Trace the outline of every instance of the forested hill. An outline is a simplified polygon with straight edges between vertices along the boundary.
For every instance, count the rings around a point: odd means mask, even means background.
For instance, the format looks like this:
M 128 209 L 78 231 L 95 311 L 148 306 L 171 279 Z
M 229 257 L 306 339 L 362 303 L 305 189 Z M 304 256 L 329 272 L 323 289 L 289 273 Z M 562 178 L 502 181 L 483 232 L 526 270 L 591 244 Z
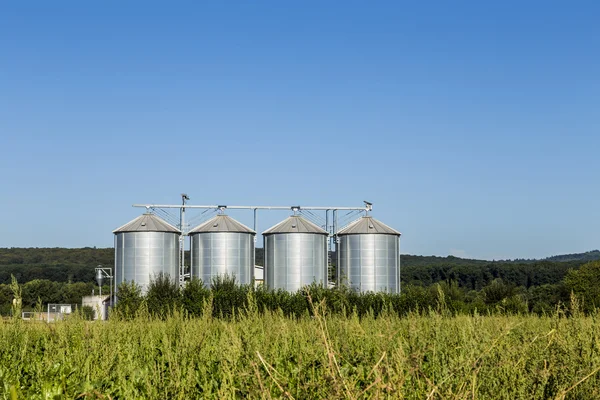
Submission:
M 114 265 L 114 248 L 89 248 L 0 248 L 0 283 L 9 283 L 12 273 L 21 284 L 36 279 L 46 279 L 58 282 L 94 282 L 94 268 L 99 265 L 108 266 Z
M 517 264 L 536 263 L 543 261 L 554 262 L 586 262 L 600 260 L 600 250 L 587 251 L 589 252 L 552 256 L 540 260 L 534 259 L 495 260 L 491 261 L 472 259 L 467 259 L 450 256 L 445 257 L 433 256 L 428 256 L 402 255 L 402 266 L 416 266 L 437 265 L 450 263 L 458 265 L 485 265 L 491 263 Z
M 511 260 L 491 261 L 466 259 L 450 256 L 446 257 L 428 256 L 402 255 L 402 279 L 403 283 L 427 286 L 440 281 L 455 281 L 462 287 L 477 290 L 497 278 L 518 286 L 529 287 L 560 282 L 569 268 L 576 268 L 588 261 L 600 258 L 600 251 L 595 250 L 585 253 L 556 256 L 543 260 Z M 21 284 L 36 279 L 45 279 L 58 282 L 94 282 L 94 268 L 99 265 L 108 266 L 114 265 L 114 248 L 0 248 L 0 283 L 9 283 L 12 273 Z M 256 264 L 263 265 L 263 248 L 256 248 Z M 189 254 L 185 264 L 189 265 Z M 331 257 L 335 261 L 335 254 Z
M 546 258 L 547 261 L 556 261 L 560 262 L 577 261 L 587 262 L 589 261 L 600 260 L 600 250 L 594 250 L 588 252 L 562 255 L 554 256 Z

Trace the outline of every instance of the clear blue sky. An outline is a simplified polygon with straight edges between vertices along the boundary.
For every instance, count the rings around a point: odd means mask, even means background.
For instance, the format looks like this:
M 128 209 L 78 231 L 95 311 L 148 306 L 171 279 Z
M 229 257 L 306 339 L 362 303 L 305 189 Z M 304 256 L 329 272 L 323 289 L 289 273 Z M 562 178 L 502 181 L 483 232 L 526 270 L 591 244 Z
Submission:
M 456 255 L 490 259 L 542 257 L 599 248 L 600 46 L 600 3 L 590 2 L 363 2 L 266 2 L 52 2 L 5 2 L 0 7 L 0 247 L 113 246 L 112 230 L 140 214 L 132 202 L 177 203 L 181 192 L 188 192 L 194 204 L 360 205 L 364 199 L 374 202 L 374 216 L 403 232 L 402 253 L 429 255 Z M 288 213 L 263 213 L 260 232 Z M 243 223 L 252 224 L 251 213 L 234 213 Z

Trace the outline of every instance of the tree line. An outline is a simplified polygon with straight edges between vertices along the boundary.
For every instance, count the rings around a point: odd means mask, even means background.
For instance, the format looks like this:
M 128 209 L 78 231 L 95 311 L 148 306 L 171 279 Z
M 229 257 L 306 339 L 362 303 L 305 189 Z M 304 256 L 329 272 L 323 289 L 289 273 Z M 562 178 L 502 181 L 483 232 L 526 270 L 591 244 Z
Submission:
M 400 294 L 374 293 L 357 293 L 345 287 L 329 289 L 313 284 L 293 293 L 280 290 L 269 290 L 261 286 L 256 288 L 252 285 L 238 285 L 231 277 L 218 277 L 208 286 L 198 279 L 193 279 L 182 288 L 167 276 L 161 275 L 152 280 L 146 293 L 142 294 L 141 288 L 133 282 L 122 283 L 118 290 L 118 302 L 114 312 L 118 318 L 132 318 L 141 313 L 160 318 L 166 317 L 174 311 L 181 311 L 192 317 L 209 316 L 217 318 L 230 318 L 245 310 L 254 309 L 261 311 L 278 311 L 289 317 L 298 318 L 311 313 L 314 303 L 322 303 L 327 312 L 348 315 L 355 313 L 359 317 L 390 312 L 403 315 L 413 312 L 438 312 L 450 315 L 465 314 L 518 314 L 533 313 L 539 315 L 549 315 L 558 312 L 594 312 L 600 305 L 600 261 L 593 261 L 576 270 L 571 268 L 559 284 L 526 288 L 508 284 L 499 277 L 478 291 L 470 291 L 460 287 L 456 281 L 442 281 L 428 287 L 409 285 L 405 286 Z
M 98 286 L 92 282 L 76 282 L 72 283 L 51 281 L 46 279 L 34 279 L 21 285 L 21 303 L 23 311 L 31 311 L 37 308 L 45 308 L 49 304 L 81 304 L 83 296 L 89 296 L 93 293 L 98 294 L 99 290 Z M 0 315 L 9 315 L 15 297 L 10 284 L 0 284 Z M 111 287 L 107 286 L 103 286 L 102 293 L 109 293 Z
M 439 287 L 443 291 L 450 304 L 456 304 L 457 309 L 466 304 L 472 305 L 480 310 L 501 301 L 512 298 L 515 303 L 526 304 L 529 311 L 540 312 L 569 301 L 571 287 L 565 283 L 570 271 L 577 271 L 583 263 L 600 252 L 592 252 L 565 256 L 569 261 L 534 260 L 498 261 L 471 260 L 454 257 L 434 257 L 401 255 L 401 280 L 403 291 L 422 298 L 424 304 L 432 304 Z M 40 300 L 43 305 L 50 303 L 80 303 L 82 296 L 91 294 L 94 289 L 98 293 L 94 275 L 94 268 L 99 265 L 110 266 L 114 264 L 114 249 L 83 248 L 79 249 L 53 248 L 0 248 L 0 315 L 9 312 L 12 299 L 9 287 L 12 275 L 23 285 L 23 308 L 33 308 Z M 257 265 L 261 265 L 263 249 L 257 247 Z M 563 259 L 560 255 L 553 258 Z
M 454 280 L 462 287 L 478 290 L 487 285 L 493 280 L 499 278 L 508 283 L 527 287 L 559 283 L 569 269 L 578 267 L 586 262 L 600 259 L 600 251 L 595 250 L 586 253 L 555 256 L 545 260 L 509 260 L 491 261 L 466 259 L 450 256 L 446 257 L 401 255 L 401 279 L 404 284 L 428 286 L 441 281 Z M 9 284 L 13 275 L 22 283 L 37 279 L 50 280 L 56 282 L 94 282 L 94 268 L 99 265 L 110 266 L 114 265 L 114 248 L 91 248 L 0 248 L 0 284 Z M 264 250 L 257 247 L 255 264 L 264 266 Z M 186 265 L 190 264 L 189 251 L 186 251 Z M 335 252 L 331 252 L 331 259 L 335 263 Z
M 182 288 L 167 275 L 159 275 L 152 280 L 144 295 L 140 286 L 132 282 L 123 282 L 118 289 L 118 302 L 113 314 L 120 318 L 132 318 L 141 313 L 161 318 L 179 310 L 194 318 L 209 314 L 213 317 L 228 318 L 243 310 L 254 307 L 260 310 L 279 311 L 290 317 L 300 317 L 311 312 L 311 302 L 323 302 L 328 312 L 344 314 L 355 313 L 360 317 L 370 313 L 376 316 L 384 312 L 392 312 L 402 315 L 412 312 L 443 312 L 452 315 L 460 314 L 533 313 L 539 315 L 552 314 L 560 310 L 573 310 L 573 303 L 578 311 L 591 312 L 600 306 L 600 261 L 593 261 L 575 269 L 570 269 L 559 283 L 531 287 L 517 286 L 496 278 L 479 290 L 470 290 L 451 280 L 438 282 L 429 286 L 405 284 L 400 294 L 374 293 L 357 293 L 345 287 L 331 289 L 312 285 L 293 293 L 280 290 L 268 290 L 262 286 L 240 285 L 231 277 L 217 277 L 209 286 L 197 279 L 192 279 Z M 44 280 L 34 280 L 21 285 L 19 289 L 23 311 L 38 309 L 48 303 L 80 303 L 81 297 L 90 294 L 95 285 L 88 283 L 63 283 Z M 14 285 L 0 285 L 0 312 L 5 315 L 10 314 L 14 292 Z

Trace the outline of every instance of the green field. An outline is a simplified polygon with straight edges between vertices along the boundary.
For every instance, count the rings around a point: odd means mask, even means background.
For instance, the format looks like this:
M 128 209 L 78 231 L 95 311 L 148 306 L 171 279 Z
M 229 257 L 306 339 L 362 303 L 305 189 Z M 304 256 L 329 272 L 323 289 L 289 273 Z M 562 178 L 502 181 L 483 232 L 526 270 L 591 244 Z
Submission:
M 6 320 L 0 324 L 0 398 L 123 398 L 187 399 L 192 398 L 315 398 L 507 399 L 600 398 L 600 323 L 598 314 L 566 316 L 559 312 L 552 316 L 447 316 L 442 312 L 412 313 L 402 318 L 391 312 L 378 316 L 328 315 L 318 306 L 313 316 L 290 318 L 279 312 L 258 312 L 250 300 L 248 309 L 229 319 L 212 318 L 211 312 L 204 312 L 205 317 L 188 319 L 177 313 L 163 320 L 140 316 L 130 321 L 89 322 L 79 318 L 53 323 Z

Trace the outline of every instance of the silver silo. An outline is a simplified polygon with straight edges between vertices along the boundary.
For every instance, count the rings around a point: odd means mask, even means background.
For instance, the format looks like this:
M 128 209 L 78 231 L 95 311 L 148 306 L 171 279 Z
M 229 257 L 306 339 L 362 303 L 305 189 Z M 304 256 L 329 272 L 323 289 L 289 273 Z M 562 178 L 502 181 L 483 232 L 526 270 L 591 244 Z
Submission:
M 271 289 L 283 289 L 289 291 L 297 291 L 303 286 L 315 283 L 327 286 L 328 281 L 327 232 L 311 222 L 298 215 L 293 215 L 264 232 L 264 254 L 266 286 Z
M 191 276 L 200 278 L 206 286 L 210 285 L 214 277 L 226 275 L 234 276 L 238 284 L 250 284 L 254 277 L 254 248 L 255 232 L 227 215 L 221 214 L 205 222 L 188 232 L 191 239 Z
M 176 228 L 155 215 L 146 213 L 113 231 L 115 235 L 115 287 L 125 281 L 133 281 L 142 287 L 145 292 L 151 279 L 161 273 L 168 275 L 174 282 L 179 282 L 179 239 L 181 232 Z
M 398 293 L 400 289 L 399 238 L 401 233 L 369 216 L 365 216 L 347 226 L 337 233 L 337 257 L 338 285 L 346 284 L 351 288 L 360 292 L 379 292 Z

